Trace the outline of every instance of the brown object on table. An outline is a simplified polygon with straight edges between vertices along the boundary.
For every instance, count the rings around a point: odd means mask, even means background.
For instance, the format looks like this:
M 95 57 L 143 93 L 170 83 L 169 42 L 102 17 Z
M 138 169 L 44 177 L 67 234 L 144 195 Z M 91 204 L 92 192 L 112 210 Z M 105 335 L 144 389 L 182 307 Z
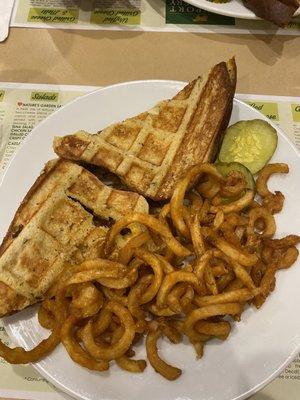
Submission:
M 54 141 L 54 150 L 60 157 L 104 167 L 121 178 L 129 188 L 141 194 L 154 200 L 164 200 L 170 198 L 178 181 L 184 176 L 189 168 L 199 162 L 209 162 L 213 160 L 231 115 L 232 105 L 236 82 L 236 66 L 233 58 L 226 63 L 222 62 L 213 67 L 208 73 L 190 83 L 170 100 L 160 102 L 150 110 L 120 123 L 107 127 L 97 134 L 92 135 L 82 131 L 63 137 L 56 137 Z
M 291 20 L 295 12 L 300 5 L 299 0 L 243 0 L 244 5 L 255 13 L 259 17 L 272 22 L 281 27 L 286 27 Z

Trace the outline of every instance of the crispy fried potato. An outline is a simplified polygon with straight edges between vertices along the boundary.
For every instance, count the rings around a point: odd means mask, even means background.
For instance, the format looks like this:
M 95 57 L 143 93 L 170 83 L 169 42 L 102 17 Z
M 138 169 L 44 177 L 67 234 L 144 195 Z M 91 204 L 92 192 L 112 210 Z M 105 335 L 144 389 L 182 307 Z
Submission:
M 277 173 L 282 173 L 286 174 L 289 172 L 289 168 L 287 164 L 282 163 L 279 163 L 275 164 L 269 164 L 264 167 L 259 173 L 256 183 L 257 189 L 258 194 L 263 197 L 265 197 L 268 195 L 272 194 L 268 188 L 267 186 L 268 180 L 272 174 Z
M 299 252 L 296 246 L 300 241 L 300 236 L 290 235 L 280 239 L 272 239 L 276 232 L 276 224 L 273 214 L 280 211 L 283 205 L 284 196 L 279 192 L 271 193 L 266 184 L 272 173 L 289 171 L 285 164 L 268 165 L 260 172 L 257 184 L 259 194 L 262 198 L 261 203 L 254 200 L 254 191 L 245 188 L 245 179 L 233 175 L 227 180 L 221 177 L 214 165 L 203 164 L 194 166 L 177 185 L 170 203 L 155 206 L 155 215 L 135 213 L 129 214 L 118 221 L 108 231 L 104 244 L 105 259 L 99 258 L 74 265 L 70 262 L 48 293 L 48 298 L 42 302 L 38 315 L 40 324 L 51 331 L 49 338 L 40 343 L 35 349 L 29 351 L 19 348 L 11 349 L 0 342 L 0 355 L 11 363 L 35 362 L 51 352 L 61 340 L 72 360 L 84 367 L 96 371 L 105 371 L 113 361 L 123 370 L 134 373 L 142 373 L 147 365 L 146 360 L 133 360 L 134 351 L 132 346 L 145 335 L 147 357 L 154 370 L 169 380 L 176 380 L 181 374 L 181 370 L 164 362 L 158 354 L 157 341 L 164 336 L 172 343 L 180 343 L 185 336 L 194 348 L 198 359 L 203 356 L 206 342 L 213 338 L 227 340 L 232 324 L 222 318 L 230 315 L 234 321 L 239 321 L 245 307 L 253 305 L 259 309 L 275 287 L 277 270 L 288 269 L 297 260 Z M 138 233 L 124 234 L 123 229 L 130 229 L 134 222 L 144 226 Z M 223 203 L 225 194 L 232 203 Z M 204 174 L 204 181 L 196 182 Z
M 181 375 L 182 371 L 179 369 L 168 364 L 160 358 L 158 354 L 157 343 L 158 339 L 162 336 L 160 330 L 150 331 L 147 336 L 146 341 L 146 349 L 148 358 L 150 363 L 156 372 L 157 372 L 167 379 L 170 380 L 175 380 Z
M 131 345 L 134 338 L 135 332 L 135 328 L 133 319 L 130 312 L 123 306 L 116 302 L 110 301 L 104 306 L 105 310 L 118 316 L 119 319 L 124 328 L 124 332 L 120 339 L 115 343 L 108 347 L 99 343 L 96 343 L 93 334 L 93 327 L 92 320 L 89 320 L 82 330 L 82 339 L 85 347 L 91 356 L 95 357 L 98 359 L 109 361 L 117 358 L 125 354 Z
M 190 251 L 179 243 L 172 234 L 167 225 L 166 225 L 154 217 L 147 214 L 134 213 L 124 217 L 115 223 L 108 232 L 106 240 L 104 246 L 104 251 L 106 256 L 108 256 L 112 250 L 114 241 L 116 237 L 120 232 L 123 229 L 134 222 L 137 222 L 144 225 L 162 237 L 166 244 L 176 255 L 180 257 L 184 257 L 190 254 Z
M 73 361 L 86 368 L 91 370 L 102 371 L 108 370 L 109 366 L 108 362 L 103 360 L 97 360 L 84 351 L 80 345 L 75 339 L 73 335 L 73 331 L 78 321 L 78 318 L 74 316 L 70 316 L 65 322 L 62 327 L 61 334 L 61 340 L 66 349 Z

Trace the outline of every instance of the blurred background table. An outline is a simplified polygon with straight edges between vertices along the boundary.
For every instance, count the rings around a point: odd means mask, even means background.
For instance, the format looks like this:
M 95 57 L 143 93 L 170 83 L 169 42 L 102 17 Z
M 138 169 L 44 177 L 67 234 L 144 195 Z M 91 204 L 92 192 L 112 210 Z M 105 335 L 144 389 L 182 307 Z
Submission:
M 0 45 L 0 81 L 61 84 L 74 84 L 103 86 L 123 81 L 146 79 L 168 79 L 188 81 L 215 63 L 235 55 L 239 69 L 237 93 L 245 93 L 294 96 L 300 95 L 300 37 L 290 36 L 255 35 L 234 35 L 179 33 L 167 33 L 115 31 L 89 31 L 45 29 L 12 28 L 8 39 Z

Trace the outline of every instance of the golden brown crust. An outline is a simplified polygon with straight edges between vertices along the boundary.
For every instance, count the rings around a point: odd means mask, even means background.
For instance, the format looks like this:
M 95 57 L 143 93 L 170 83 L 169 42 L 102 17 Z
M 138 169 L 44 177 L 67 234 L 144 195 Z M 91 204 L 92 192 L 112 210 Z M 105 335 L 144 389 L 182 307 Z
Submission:
M 220 134 L 222 130 L 227 127 L 228 121 L 228 110 L 232 104 L 233 95 L 232 88 L 232 83 L 227 68 L 226 63 L 223 62 L 215 66 L 210 73 L 205 86 L 199 99 L 196 110 L 187 128 L 187 132 L 177 153 L 173 160 L 173 164 L 168 173 L 165 177 L 158 192 L 157 199 L 165 198 L 173 189 L 180 178 L 185 175 L 187 169 L 201 161 L 208 162 L 212 160 L 214 156 L 215 150 L 218 147 Z M 224 123 L 224 116 L 226 119 L 226 127 Z M 199 127 L 199 121 L 201 121 L 201 125 Z
M 66 137 L 65 137 L 63 142 L 62 145 L 57 148 L 58 152 L 62 151 L 63 150 L 65 154 L 65 158 L 72 160 L 76 160 L 77 159 L 81 156 L 88 145 L 89 144 L 85 141 L 71 135 Z
M 218 148 L 220 140 L 230 118 L 233 98 L 236 82 L 236 69 L 235 60 L 231 59 L 227 63 L 223 62 L 215 66 L 207 75 L 198 78 L 190 83 L 170 100 L 160 102 L 152 109 L 140 115 L 126 120 L 121 123 L 109 126 L 96 135 L 91 135 L 83 131 L 61 138 L 55 138 L 53 148 L 60 157 L 69 158 L 103 167 L 119 176 L 126 185 L 130 188 L 146 197 L 156 200 L 164 200 L 170 198 L 176 183 L 188 168 L 200 162 L 212 160 Z M 81 144 L 72 151 L 71 144 L 77 142 Z M 83 151 L 78 152 L 78 147 Z
M 57 164 L 64 161 L 58 159 L 54 160 L 48 162 L 45 166 L 40 175 L 36 180 L 27 193 L 19 206 L 11 223 L 6 234 L 1 243 L 0 248 L 0 258 L 17 235 L 21 232 L 24 226 L 23 219 L 21 217 L 27 206 L 29 199 L 33 198 L 35 194 L 43 184 Z
M 0 314 L 1 316 L 9 314 L 13 312 L 13 310 L 17 310 L 22 309 L 28 305 L 27 299 L 23 296 L 18 294 L 11 288 L 2 282 L 0 280 Z
M 63 269 L 66 262 L 71 263 L 82 260 L 87 256 L 96 256 L 102 244 L 108 228 L 104 225 L 109 218 L 116 220 L 127 211 L 148 212 L 148 205 L 145 199 L 136 193 L 126 192 L 114 189 L 105 185 L 91 173 L 73 162 L 62 160 L 49 162 L 29 191 L 18 209 L 1 246 L 0 267 L 0 316 L 19 310 L 42 299 L 49 288 Z M 126 207 L 122 206 L 122 202 L 126 202 Z

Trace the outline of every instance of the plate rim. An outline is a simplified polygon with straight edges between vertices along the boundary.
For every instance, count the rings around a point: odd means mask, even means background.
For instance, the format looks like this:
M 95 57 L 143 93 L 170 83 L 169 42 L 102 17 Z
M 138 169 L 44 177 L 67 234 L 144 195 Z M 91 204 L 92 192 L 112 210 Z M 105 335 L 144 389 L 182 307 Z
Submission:
M 256 16 L 253 11 L 244 6 L 245 10 L 245 13 L 237 13 L 239 12 L 233 13 L 231 12 L 221 8 L 223 4 L 221 3 L 214 3 L 207 0 L 184 0 L 186 2 L 198 8 L 200 8 L 213 13 L 225 16 L 249 20 L 262 20 L 262 18 Z M 296 11 L 294 15 L 294 17 L 299 16 L 300 14 L 300 7 Z M 199 1 L 200 1 L 201 4 L 199 4 Z
M 144 84 L 148 84 L 179 85 L 183 87 L 187 84 L 187 82 L 174 80 L 158 79 L 146 79 L 142 80 L 126 81 L 99 88 L 98 88 L 71 101 L 52 113 L 37 125 L 33 129 L 23 141 L 9 161 L 0 179 L 0 187 L 2 186 L 7 174 L 19 152 L 34 133 L 36 129 L 40 129 L 47 120 L 57 113 L 64 112 L 65 107 L 70 106 L 84 98 L 119 87 Z M 300 351 L 300 341 L 282 364 L 268 377 L 246 392 L 232 398 L 231 400 L 243 400 L 256 393 L 272 381 L 296 358 Z M 80 396 L 76 394 L 62 383 L 52 376 L 46 371 L 44 366 L 38 363 L 29 363 L 33 368 L 57 388 L 62 391 L 61 395 L 66 394 L 74 398 L 81 400 L 89 400 L 89 398 Z M 254 110 L 260 118 L 270 123 L 279 133 L 282 139 L 286 141 L 292 148 L 295 152 L 298 158 L 300 159 L 300 152 L 290 138 L 285 134 L 283 129 L 257 110 L 253 109 L 250 105 L 234 97 L 234 102 L 240 106 L 245 107 L 253 112 Z M 15 338 L 11 326 L 6 324 L 4 316 L 3 321 L 5 329 L 10 339 L 14 342 Z

